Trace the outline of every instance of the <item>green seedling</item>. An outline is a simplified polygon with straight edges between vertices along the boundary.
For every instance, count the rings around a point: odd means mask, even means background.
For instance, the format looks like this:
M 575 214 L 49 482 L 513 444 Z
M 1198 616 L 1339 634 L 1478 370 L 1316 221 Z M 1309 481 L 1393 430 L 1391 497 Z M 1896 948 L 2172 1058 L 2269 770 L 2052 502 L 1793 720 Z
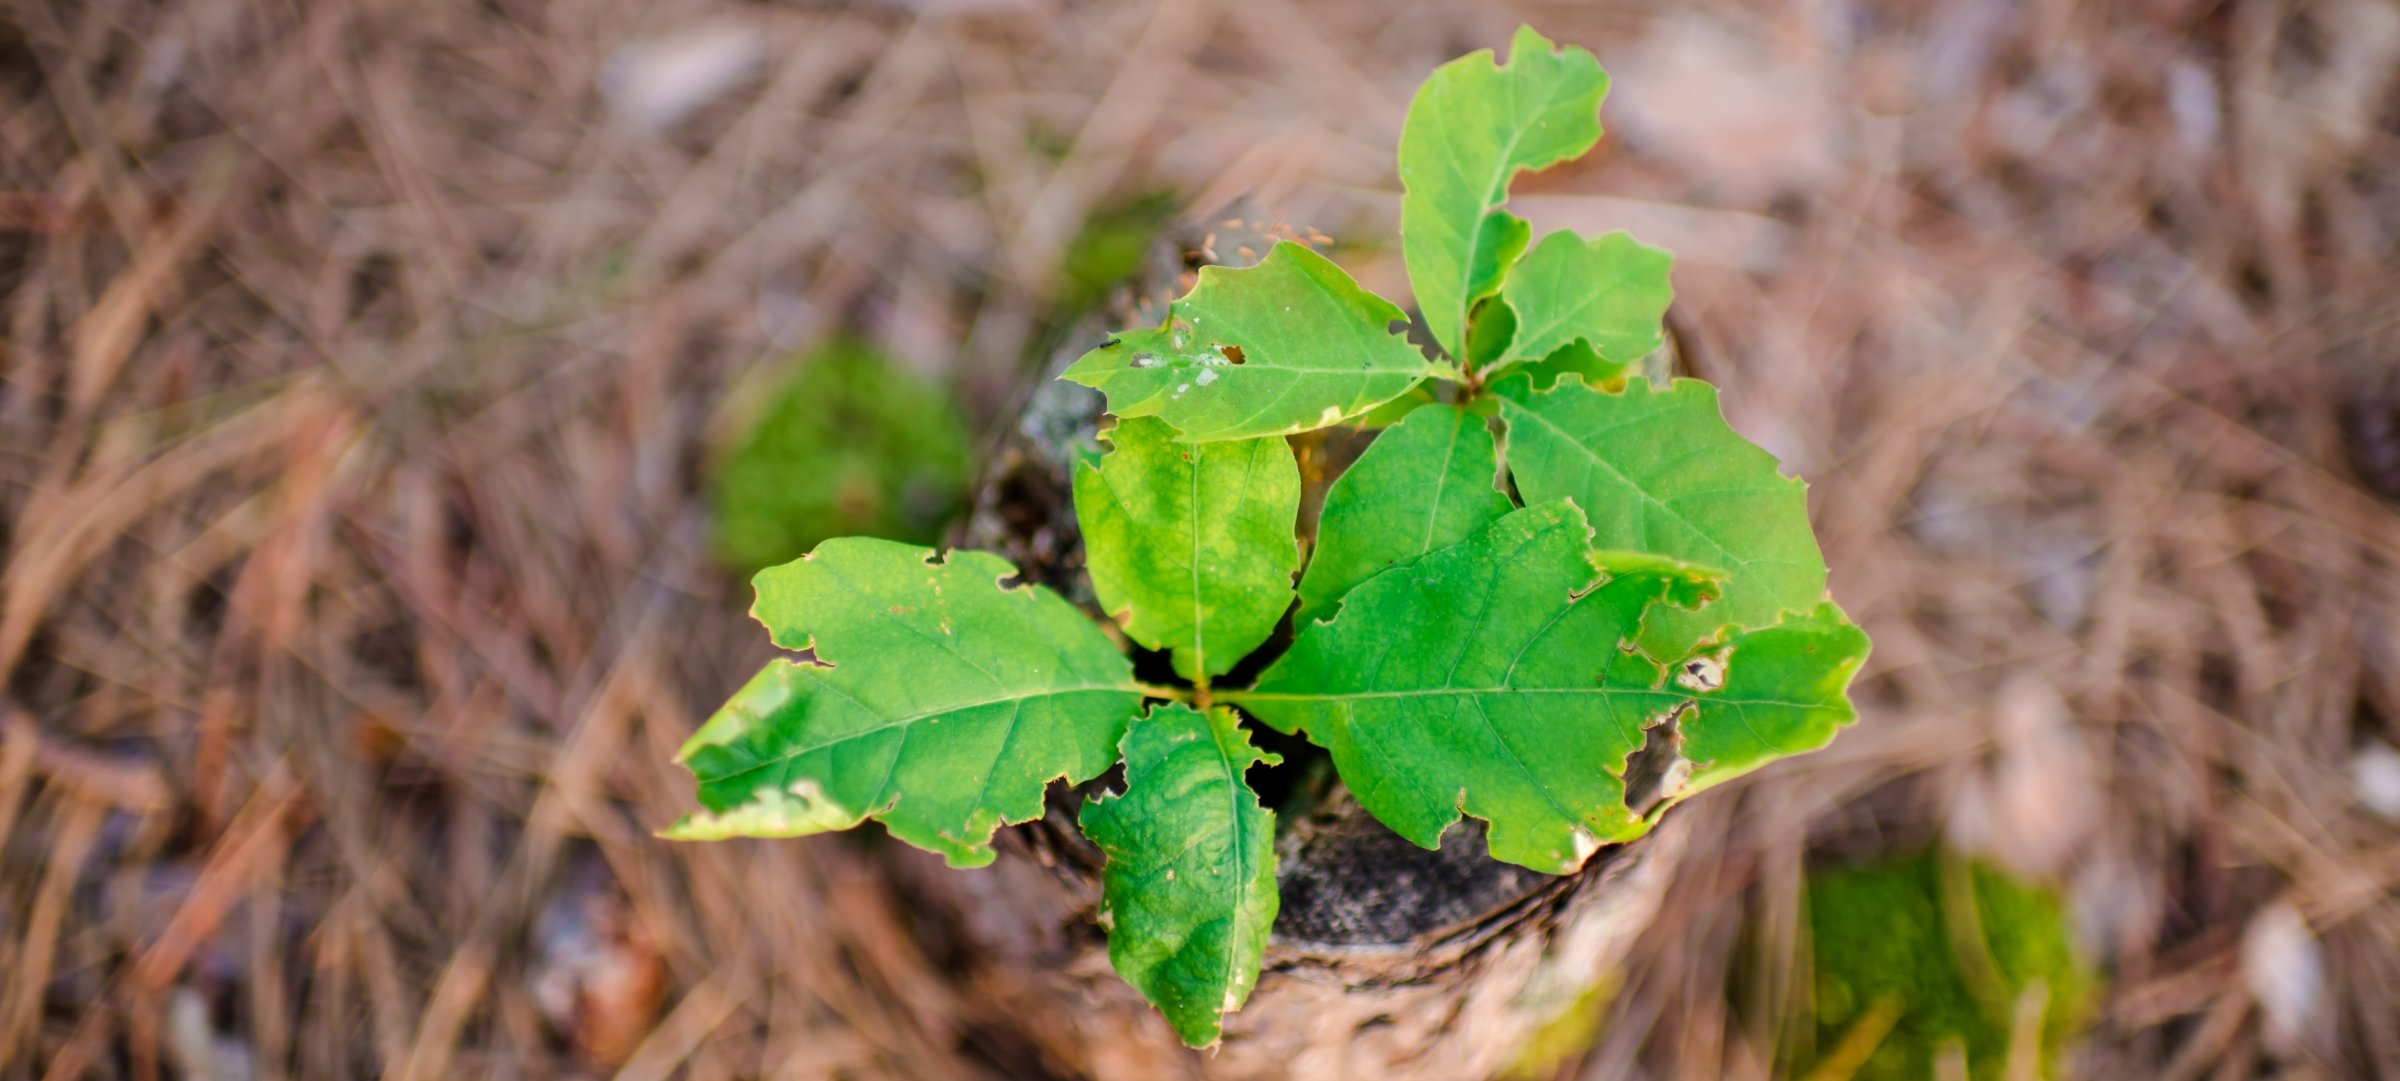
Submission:
M 1125 640 L 1169 657 L 1174 684 L 1139 682 L 1119 638 L 994 555 L 843 537 L 758 575 L 755 613 L 778 645 L 810 656 L 774 662 L 737 693 L 682 749 L 703 808 L 666 832 L 671 837 L 798 836 L 880 821 L 892 836 L 967 868 L 990 863 L 997 828 L 1037 817 L 1051 781 L 1085 782 L 1124 762 L 1123 791 L 1087 802 L 1081 826 L 1106 855 L 1103 911 L 1113 963 L 1193 1047 L 1211 1045 L 1254 987 L 1277 908 L 1273 816 L 1248 787 L 1253 722 L 1321 746 L 1360 805 L 1401 836 L 1431 848 L 1463 814 L 1486 821 L 1491 856 L 1551 874 L 1573 874 L 1600 848 L 1641 837 L 1671 804 L 1769 761 L 1821 746 L 1855 717 L 1846 692 L 1869 644 L 1829 600 L 1801 484 L 1725 425 L 1712 386 L 1629 375 L 1661 343 L 1669 257 L 1624 235 L 1542 237 L 1504 208 L 1514 176 L 1578 157 L 1596 144 L 1607 78 L 1591 54 L 1522 29 L 1504 66 L 1482 51 L 1437 69 L 1413 102 L 1400 143 L 1405 262 L 1436 358 L 1410 341 L 1403 309 L 1365 290 L 1323 254 L 1287 240 L 1250 268 L 1206 268 L 1160 325 L 1124 330 L 1077 359 L 1063 378 L 1102 390 L 1116 422 L 1076 473 L 1073 493 L 1096 597 Z M 1329 488 L 1313 538 L 1299 532 L 1302 483 L 1291 436 L 1350 424 L 1379 434 Z M 1271 641 L 1288 618 L 1291 642 L 1247 687 L 1226 680 Z

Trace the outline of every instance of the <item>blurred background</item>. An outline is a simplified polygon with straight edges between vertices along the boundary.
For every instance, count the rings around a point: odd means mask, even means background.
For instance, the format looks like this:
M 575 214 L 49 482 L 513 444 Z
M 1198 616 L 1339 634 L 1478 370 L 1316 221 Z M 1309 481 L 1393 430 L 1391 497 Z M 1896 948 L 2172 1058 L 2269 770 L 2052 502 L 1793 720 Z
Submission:
M 1832 746 L 1680 807 L 1695 844 L 1636 954 L 1520 1064 L 1523 1077 L 2400 1078 L 2400 41 L 2400 7 L 2382 0 L 1833 0 L 1555 5 L 1304 0 L 737 2 L 730 0 L 0 0 L 0 1075 L 9 1078 L 972 1078 L 1076 1074 L 1020 1062 L 897 904 L 881 837 L 673 846 L 649 835 L 691 805 L 673 749 L 771 650 L 745 617 L 747 572 L 839 532 L 935 537 L 1030 384 L 1171 222 L 1203 222 L 1232 200 L 1324 234 L 1369 287 L 1403 298 L 1392 153 L 1410 92 L 1434 65 L 1530 24 L 1597 53 L 1615 78 L 1600 152 L 1519 186 L 1536 228 L 1623 229 L 1677 252 L 1675 335 L 1739 428 L 1808 479 L 1837 595 L 1878 644 L 1858 689 L 1863 721 Z

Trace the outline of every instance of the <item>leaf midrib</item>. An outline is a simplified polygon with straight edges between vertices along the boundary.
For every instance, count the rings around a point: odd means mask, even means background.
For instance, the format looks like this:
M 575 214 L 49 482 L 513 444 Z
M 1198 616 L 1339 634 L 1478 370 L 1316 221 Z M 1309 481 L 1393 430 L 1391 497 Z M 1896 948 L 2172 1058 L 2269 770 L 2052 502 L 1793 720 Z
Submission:
M 1236 704 L 1255 701 L 1302 702 L 1502 695 L 1544 695 L 1608 697 L 1643 696 L 1691 701 L 1698 705 L 1719 704 L 1802 707 L 1813 708 L 1826 704 L 1820 701 L 1718 696 L 1699 697 L 1659 688 L 1550 688 L 1446 686 L 1394 690 L 1314 693 L 1223 691 L 1216 694 L 1219 700 Z
M 1443 343 L 1444 347 L 1463 357 L 1473 299 L 1468 294 L 1484 233 L 1482 226 L 1492 213 L 1506 206 L 1507 189 L 1514 175 L 1529 166 L 1514 161 L 1517 150 L 1527 132 L 1519 106 L 1521 89 L 1516 80 L 1506 79 L 1508 68 L 1521 58 L 1511 55 L 1509 65 L 1495 64 L 1492 73 L 1509 86 L 1511 119 L 1514 127 L 1480 196 L 1480 209 L 1465 230 L 1465 255 L 1457 269 L 1457 344 Z M 1456 148 L 1445 142 L 1445 148 L 1456 162 Z
M 1239 804 L 1241 793 L 1248 790 L 1242 771 L 1236 769 L 1225 747 L 1224 737 L 1213 719 L 1204 714 L 1202 719 L 1210 733 L 1212 745 L 1216 748 L 1225 779 L 1228 814 L 1228 831 L 1231 837 L 1236 873 L 1231 882 L 1232 905 L 1237 926 L 1245 926 L 1243 899 L 1248 886 L 1247 855 Z M 1235 957 L 1247 934 L 1231 936 L 1226 944 L 1221 982 L 1218 988 L 1220 1003 L 1234 985 Z
M 741 777 L 772 766 L 781 765 L 815 752 L 911 725 L 927 719 L 998 704 L 1014 704 L 1037 698 L 1090 693 L 1112 692 L 1141 695 L 1141 688 L 1128 684 L 1102 684 L 1042 689 L 947 705 L 911 714 L 886 719 L 883 723 L 853 731 L 823 742 L 799 747 L 736 770 L 703 778 L 712 783 Z M 873 712 L 872 708 L 837 686 L 818 679 L 820 685 Z
M 1306 375 L 1340 375 L 1354 371 L 1362 373 L 1357 378 L 1375 378 L 1405 374 L 1415 378 L 1434 377 L 1438 373 L 1432 364 L 1419 359 L 1415 368 L 1405 368 L 1394 366 L 1378 366 L 1365 369 L 1352 369 L 1338 365 L 1308 366 L 1280 364 L 1249 359 L 1245 348 L 1245 361 L 1238 365 L 1229 363 L 1220 365 L 1194 361 L 1179 365 L 1161 365 L 1145 368 L 1126 367 L 1112 370 L 1110 374 L 1121 374 L 1138 372 L 1167 374 L 1200 370 L 1215 371 L 1223 378 L 1240 371 L 1268 371 L 1296 373 Z
M 1626 291 L 1627 287 L 1622 280 L 1613 280 L 1586 294 L 1583 299 L 1566 308 L 1535 333 L 1526 333 L 1527 328 L 1521 323 L 1510 347 L 1494 367 L 1531 360 L 1537 360 L 1578 340 L 1584 341 L 1601 358 L 1612 363 L 1623 363 L 1619 358 L 1608 356 L 1594 339 L 1598 332 L 1573 334 L 1539 349 L 1529 349 L 1522 343 L 1540 340 L 1556 333 L 1569 324 L 1583 321 L 1583 317 L 1604 302 Z M 1521 320 L 1524 312 L 1516 311 Z
M 1188 568 L 1192 614 L 1194 669 L 1197 685 L 1205 686 L 1208 679 L 1207 650 L 1205 627 L 1208 606 L 1202 594 L 1200 566 L 1201 536 L 1205 526 L 1201 519 L 1201 475 L 1205 467 L 1206 452 L 1197 449 L 1188 456 L 1187 466 L 1189 502 L 1186 511 L 1190 538 Z
M 1420 557 L 1432 551 L 1432 540 L 1443 509 L 1442 504 L 1455 463 L 1459 440 L 1465 422 L 1463 418 L 1471 415 L 1461 410 L 1453 417 L 1449 441 L 1441 458 L 1441 468 L 1427 509 L 1425 525 L 1416 554 Z

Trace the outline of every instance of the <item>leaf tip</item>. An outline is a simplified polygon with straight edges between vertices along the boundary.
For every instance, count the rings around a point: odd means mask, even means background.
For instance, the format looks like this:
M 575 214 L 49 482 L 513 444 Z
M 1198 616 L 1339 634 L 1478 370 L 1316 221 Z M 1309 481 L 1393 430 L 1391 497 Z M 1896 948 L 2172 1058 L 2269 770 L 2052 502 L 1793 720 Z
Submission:
M 814 779 L 801 779 L 782 792 L 770 787 L 757 790 L 746 802 L 722 812 L 702 810 L 688 814 L 655 834 L 661 838 L 678 841 L 709 841 L 741 837 L 762 838 L 790 838 L 849 829 L 865 819 L 826 796 Z
M 1513 64 L 1523 57 L 1537 53 L 1556 53 L 1558 49 L 1555 43 L 1529 24 L 1521 24 L 1512 35 L 1508 63 Z
M 946 866 L 956 870 L 967 870 L 983 868 L 993 863 L 996 858 L 996 850 L 986 845 L 969 845 L 946 849 L 943 854 Z

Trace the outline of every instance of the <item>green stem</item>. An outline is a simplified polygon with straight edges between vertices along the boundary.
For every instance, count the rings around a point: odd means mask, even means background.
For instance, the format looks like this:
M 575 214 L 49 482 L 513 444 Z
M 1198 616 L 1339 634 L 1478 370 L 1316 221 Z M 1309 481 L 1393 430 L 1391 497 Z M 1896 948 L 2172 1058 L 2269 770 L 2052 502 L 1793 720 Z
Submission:
M 1325 695 L 1289 694 L 1236 689 L 1216 692 L 1216 700 L 1230 704 L 1236 704 L 1252 701 L 1292 701 L 1317 700 L 1335 696 Z
M 1194 689 L 1188 688 L 1137 682 L 1132 686 L 1148 697 L 1166 699 L 1189 704 L 1194 701 Z

